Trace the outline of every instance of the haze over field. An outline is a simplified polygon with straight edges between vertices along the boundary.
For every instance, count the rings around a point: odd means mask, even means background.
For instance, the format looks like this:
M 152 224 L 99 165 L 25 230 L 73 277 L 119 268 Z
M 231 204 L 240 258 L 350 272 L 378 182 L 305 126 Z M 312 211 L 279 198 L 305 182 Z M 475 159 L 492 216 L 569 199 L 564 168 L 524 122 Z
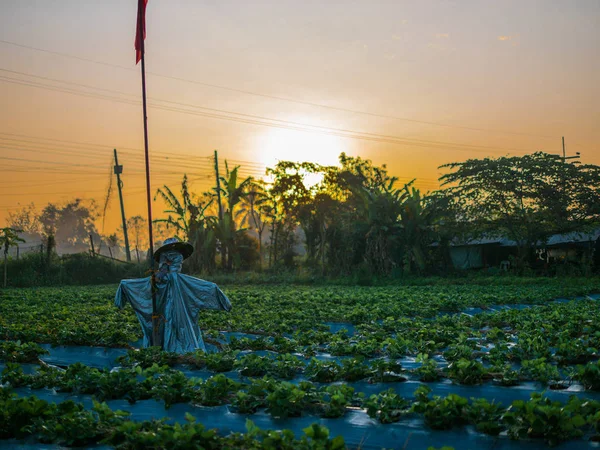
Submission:
M 582 162 L 600 164 L 600 3 L 596 1 L 479 1 L 311 2 L 210 2 L 149 0 L 146 47 L 152 180 L 155 188 L 165 183 L 175 186 L 187 171 L 195 190 L 208 190 L 213 180 L 210 157 L 216 148 L 222 158 L 242 165 L 242 173 L 259 176 L 279 159 L 334 164 L 340 152 L 372 159 L 377 164 L 387 163 L 391 173 L 406 181 L 417 177 L 416 185 L 425 191 L 436 188 L 440 164 L 477 157 L 526 154 L 538 150 L 561 153 L 561 135 L 566 137 L 568 153 L 582 152 Z M 4 223 L 9 211 L 34 201 L 37 207 L 77 197 L 103 199 L 110 174 L 113 148 L 119 149 L 124 170 L 127 216 L 145 214 L 139 68 L 134 59 L 136 1 L 4 0 L 0 7 L 0 155 L 0 222 Z M 118 200 L 114 197 L 106 222 L 107 231 L 119 226 Z M 153 207 L 158 216 L 163 205 Z

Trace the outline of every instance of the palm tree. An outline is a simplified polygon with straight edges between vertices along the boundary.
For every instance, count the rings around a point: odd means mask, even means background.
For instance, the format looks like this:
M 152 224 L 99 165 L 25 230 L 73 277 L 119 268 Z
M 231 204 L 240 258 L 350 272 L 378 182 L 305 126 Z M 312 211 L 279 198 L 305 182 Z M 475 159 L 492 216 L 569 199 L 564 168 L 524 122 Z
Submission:
M 7 286 L 7 261 L 9 248 L 12 246 L 17 246 L 19 242 L 23 243 L 26 241 L 19 237 L 18 233 L 23 231 L 9 227 L 4 228 L 0 229 L 0 247 L 4 247 L 4 276 L 3 285 L 5 289 Z

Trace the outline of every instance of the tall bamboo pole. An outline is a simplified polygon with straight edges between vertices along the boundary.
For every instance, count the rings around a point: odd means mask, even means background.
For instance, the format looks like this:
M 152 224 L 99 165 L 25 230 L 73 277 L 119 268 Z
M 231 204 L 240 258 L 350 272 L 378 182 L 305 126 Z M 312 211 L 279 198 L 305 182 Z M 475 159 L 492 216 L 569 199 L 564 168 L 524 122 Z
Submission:
M 143 17 L 145 11 L 144 4 L 144 0 L 138 0 L 138 32 L 141 37 L 140 41 L 141 59 L 142 95 L 143 115 L 144 139 L 146 177 L 146 186 L 148 217 L 149 237 L 149 250 L 151 277 L 152 305 L 152 345 L 162 347 L 162 337 L 160 333 L 160 316 L 157 310 L 156 290 L 155 281 L 155 265 L 153 247 L 153 237 L 152 218 L 149 152 L 148 136 L 147 115 L 146 83 L 145 70 L 145 42 L 144 29 L 145 17 Z

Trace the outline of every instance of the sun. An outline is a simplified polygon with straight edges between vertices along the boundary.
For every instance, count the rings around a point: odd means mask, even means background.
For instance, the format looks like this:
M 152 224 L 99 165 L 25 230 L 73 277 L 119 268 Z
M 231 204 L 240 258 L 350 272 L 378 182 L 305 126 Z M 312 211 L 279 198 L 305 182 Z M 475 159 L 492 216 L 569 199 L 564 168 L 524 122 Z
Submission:
M 311 162 L 322 165 L 337 165 L 339 154 L 347 150 L 343 138 L 314 132 L 308 132 L 284 129 L 271 129 L 259 138 L 258 148 L 259 162 L 268 167 L 272 167 L 279 161 L 306 162 Z

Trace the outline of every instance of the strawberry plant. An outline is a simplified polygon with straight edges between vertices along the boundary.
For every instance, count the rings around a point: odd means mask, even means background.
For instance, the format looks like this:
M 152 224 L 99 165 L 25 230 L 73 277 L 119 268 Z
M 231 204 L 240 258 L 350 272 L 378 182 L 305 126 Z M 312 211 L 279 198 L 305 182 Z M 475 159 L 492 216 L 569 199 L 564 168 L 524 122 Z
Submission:
M 372 395 L 369 399 L 365 401 L 365 405 L 367 413 L 370 417 L 375 418 L 382 423 L 391 423 L 399 421 L 401 418 L 409 412 L 410 402 L 406 399 L 396 394 L 393 388 L 375 395 Z
M 194 387 L 199 384 L 199 380 L 193 379 L 189 379 L 182 373 L 178 371 L 167 371 L 159 376 L 150 379 L 152 380 L 152 385 L 149 392 L 152 397 L 157 400 L 163 400 L 167 409 L 176 403 L 185 403 L 191 401 L 194 397 L 196 393 Z
M 224 372 L 233 370 L 236 359 L 239 352 L 236 351 L 232 352 L 210 353 L 205 355 L 205 360 L 206 368 L 214 372 Z
M 557 346 L 554 356 L 560 365 L 582 364 L 598 357 L 598 351 L 596 348 L 589 345 L 581 340 L 573 339 L 569 336 L 561 337 L 561 338 Z
M 538 438 L 543 439 L 550 445 L 556 445 L 561 442 L 569 439 L 578 438 L 583 435 L 583 428 L 587 422 L 578 409 L 563 405 L 559 402 L 554 402 L 538 393 L 531 393 L 531 400 L 527 402 L 519 400 L 513 402 L 506 413 L 502 416 L 502 420 L 507 426 L 509 436 L 514 439 L 531 438 Z
M 240 369 L 240 374 L 244 376 L 253 377 L 262 376 L 271 370 L 273 363 L 272 359 L 264 356 L 259 356 L 255 354 L 248 354 L 239 359 L 234 362 L 234 367 Z
M 276 386 L 274 390 L 266 396 L 266 400 L 267 410 L 272 416 L 281 418 L 296 417 L 300 416 L 303 411 L 307 410 L 316 399 L 316 393 L 313 387 L 308 384 L 303 383 L 299 386 L 286 382 L 282 382 Z
M 400 382 L 407 381 L 407 378 L 401 375 L 403 371 L 402 365 L 395 361 L 387 361 L 382 359 L 378 359 L 371 362 L 370 369 L 371 376 L 369 380 L 371 382 Z
M 351 404 L 354 398 L 354 388 L 342 384 L 340 385 L 332 385 L 324 387 L 320 390 L 321 414 L 323 417 L 332 418 L 344 416 L 347 407 Z
M 497 436 L 504 430 L 504 426 L 501 422 L 502 415 L 505 411 L 501 404 L 489 402 L 485 399 L 471 399 L 471 403 L 467 408 L 467 416 L 470 423 L 474 424 L 477 430 L 488 435 Z
M 288 354 L 279 354 L 268 370 L 269 375 L 279 379 L 288 380 L 293 378 L 304 369 L 304 365 L 298 357 Z
M 306 368 L 305 372 L 311 381 L 322 382 L 332 382 L 338 380 L 342 369 L 335 361 L 321 361 L 313 357 Z
M 264 407 L 266 403 L 264 398 L 259 397 L 248 393 L 243 391 L 237 391 L 232 399 L 231 404 L 236 411 L 241 414 L 254 414 L 259 408 Z
M 19 341 L 14 342 L 12 341 L 0 342 L 0 361 L 5 361 L 9 363 L 16 363 L 39 362 L 39 356 L 48 354 L 48 351 L 36 344 L 28 342 L 22 343 Z
M 230 396 L 239 389 L 240 384 L 228 378 L 221 373 L 210 378 L 200 385 L 193 395 L 193 401 L 205 406 L 214 406 L 226 404 L 229 400 Z
M 461 359 L 452 363 L 448 367 L 448 373 L 450 378 L 462 384 L 469 385 L 480 384 L 487 375 L 487 371 L 481 363 L 477 361 L 473 361 L 464 359 Z
M 491 369 L 494 382 L 499 385 L 507 387 L 514 386 L 518 385 L 520 381 L 521 377 L 519 371 L 513 370 L 510 365 L 506 365 L 498 368 L 495 367 Z
M 121 356 L 117 358 L 116 362 L 124 366 L 130 367 L 136 365 L 138 365 L 145 369 L 155 364 L 162 366 L 174 366 L 179 360 L 181 356 L 176 353 L 163 351 L 158 347 L 149 347 L 147 348 L 129 350 L 126 355 Z
M 421 363 L 421 366 L 415 369 L 414 372 L 419 378 L 422 382 L 433 382 L 439 380 L 441 376 L 440 372 L 437 365 L 436 361 L 430 358 L 428 354 L 419 354 L 416 360 Z
M 574 378 L 578 381 L 587 389 L 596 391 L 600 390 L 600 360 L 595 362 L 590 362 L 584 366 L 578 365 L 575 371 Z
M 371 371 L 369 365 L 365 363 L 363 357 L 358 357 L 352 358 L 345 359 L 341 361 L 341 367 L 340 371 L 342 375 L 341 376 L 345 381 L 352 382 L 364 379 L 370 375 Z
M 526 378 L 541 382 L 543 384 L 547 384 L 559 381 L 561 377 L 557 367 L 552 364 L 547 362 L 546 358 L 539 358 L 537 359 L 522 361 L 521 375 Z
M 31 376 L 24 373 L 23 369 L 20 364 L 12 363 L 7 363 L 6 367 L 2 370 L 2 383 L 7 384 L 14 388 L 30 385 L 31 381 Z
M 434 396 L 433 398 L 427 397 L 431 391 L 427 386 L 422 386 L 415 391 L 416 402 L 412 405 L 412 411 L 416 412 L 423 415 L 426 424 L 433 429 L 449 429 L 455 426 L 462 425 L 468 422 L 468 399 L 454 394 L 450 394 L 445 397 Z
M 396 336 L 398 337 L 386 339 L 383 344 L 384 344 L 385 352 L 390 358 L 400 358 L 409 354 L 411 354 L 416 346 L 413 341 L 402 336 Z

